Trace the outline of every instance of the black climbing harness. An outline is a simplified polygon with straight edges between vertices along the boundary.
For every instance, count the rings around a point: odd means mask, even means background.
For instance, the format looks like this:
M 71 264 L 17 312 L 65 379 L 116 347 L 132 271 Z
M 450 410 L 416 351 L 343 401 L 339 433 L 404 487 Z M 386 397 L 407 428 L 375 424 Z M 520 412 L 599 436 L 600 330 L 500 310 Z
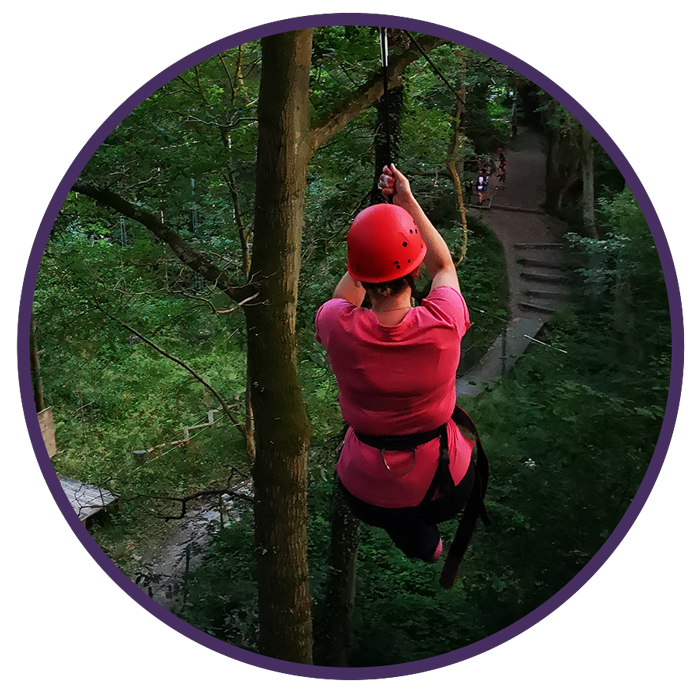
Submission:
M 433 430 L 400 436 L 382 436 L 354 433 L 358 440 L 381 451 L 384 464 L 389 471 L 397 476 L 403 476 L 409 473 L 415 463 L 417 447 L 440 437 L 440 452 L 435 475 L 422 501 L 421 506 L 429 504 L 437 494 L 448 494 L 455 486 L 449 467 L 450 461 L 447 434 L 447 423 Z M 474 437 L 477 454 L 472 490 L 463 511 L 459 526 L 449 550 L 440 579 L 441 585 L 445 588 L 451 588 L 456 581 L 461 562 L 466 551 L 479 518 L 487 525 L 491 523 L 484 502 L 489 476 L 489 464 L 475 425 L 466 412 L 456 405 L 451 418 L 458 426 L 466 428 Z M 408 470 L 401 472 L 396 472 L 389 467 L 384 453 L 388 451 L 407 451 L 414 450 L 413 460 Z
M 433 430 L 401 436 L 376 436 L 356 432 L 355 436 L 362 442 L 381 451 L 383 462 L 388 471 L 397 476 L 405 476 L 410 472 L 415 464 L 418 446 L 430 442 L 440 436 L 440 455 L 438 467 L 438 471 L 444 471 L 443 462 L 445 462 L 445 466 L 449 466 L 449 453 L 447 447 L 447 423 Z M 387 464 L 385 452 L 390 451 L 407 451 L 413 450 L 413 459 L 409 468 L 399 473 Z M 435 489 L 427 497 L 429 501 L 433 496 Z

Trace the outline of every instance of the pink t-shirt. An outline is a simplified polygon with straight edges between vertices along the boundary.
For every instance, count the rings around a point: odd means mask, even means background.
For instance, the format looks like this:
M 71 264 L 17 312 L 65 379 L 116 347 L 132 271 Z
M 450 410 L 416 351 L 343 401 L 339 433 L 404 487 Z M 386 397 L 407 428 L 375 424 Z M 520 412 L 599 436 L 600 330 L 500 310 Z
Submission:
M 460 341 L 469 326 L 467 307 L 460 293 L 449 287 L 437 287 L 396 326 L 383 326 L 371 310 L 356 306 L 342 299 L 331 299 L 320 308 L 316 317 L 316 338 L 326 349 L 338 383 L 340 407 L 344 419 L 350 426 L 337 468 L 342 483 L 352 494 L 366 502 L 383 507 L 404 507 L 418 505 L 422 500 L 434 475 L 439 455 L 439 438 L 417 447 L 413 467 L 414 451 L 382 451 L 359 442 L 354 431 L 376 435 L 398 435 L 429 431 L 447 422 L 450 451 L 450 468 L 455 484 L 462 480 L 469 465 L 473 443 L 463 437 L 451 418 L 456 398 L 455 381 L 460 355 Z

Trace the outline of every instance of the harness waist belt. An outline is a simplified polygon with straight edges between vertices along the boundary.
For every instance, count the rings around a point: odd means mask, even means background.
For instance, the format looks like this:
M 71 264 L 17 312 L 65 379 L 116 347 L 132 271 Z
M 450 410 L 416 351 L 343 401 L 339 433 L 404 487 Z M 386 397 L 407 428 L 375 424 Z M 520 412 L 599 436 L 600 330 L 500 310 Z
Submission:
M 446 429 L 446 423 L 433 430 L 429 431 L 398 436 L 375 435 L 371 435 L 355 432 L 357 439 L 370 446 L 378 449 L 392 451 L 397 451 L 414 449 L 418 446 L 429 442 L 441 436 Z

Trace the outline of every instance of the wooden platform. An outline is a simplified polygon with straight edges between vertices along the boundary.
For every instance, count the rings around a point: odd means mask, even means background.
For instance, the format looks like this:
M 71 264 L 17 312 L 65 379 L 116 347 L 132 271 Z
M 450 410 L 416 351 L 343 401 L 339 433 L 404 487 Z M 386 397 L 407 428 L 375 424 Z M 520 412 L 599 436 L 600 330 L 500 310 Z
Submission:
M 117 498 L 107 490 L 94 486 L 85 484 L 77 480 L 63 476 L 59 476 L 60 481 L 64 491 L 74 510 L 79 517 L 81 521 L 85 521 L 89 518 L 109 505 L 116 502 Z
M 49 457 L 52 459 L 55 455 L 57 451 L 55 437 L 55 432 L 53 415 L 51 406 L 37 413 L 37 417 L 46 449 Z

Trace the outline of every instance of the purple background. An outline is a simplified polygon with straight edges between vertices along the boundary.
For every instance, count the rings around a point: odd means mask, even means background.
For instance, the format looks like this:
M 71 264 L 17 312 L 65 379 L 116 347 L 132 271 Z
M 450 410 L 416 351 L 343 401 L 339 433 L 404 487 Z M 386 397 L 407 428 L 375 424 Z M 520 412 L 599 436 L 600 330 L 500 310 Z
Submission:
M 681 679 L 685 677 L 684 344 L 685 15 L 681 14 L 289 14 L 19 14 L 17 18 L 17 161 L 18 406 L 17 439 L 17 678 L 22 679 L 211 679 L 392 678 L 476 680 L 570 679 L 575 680 Z M 341 24 L 383 24 L 437 35 L 489 54 L 531 79 L 570 109 L 611 155 L 633 189 L 652 229 L 666 277 L 673 320 L 673 362 L 669 403 L 656 452 L 638 494 L 616 530 L 584 570 L 543 606 L 508 628 L 464 649 L 415 663 L 367 669 L 331 669 L 280 662 L 232 647 L 189 626 L 150 600 L 117 569 L 81 525 L 65 499 L 45 451 L 34 412 L 29 371 L 29 312 L 38 266 L 53 221 L 73 181 L 102 140 L 137 104 L 168 80 L 216 52 L 281 30 Z M 660 176 L 671 160 L 674 180 L 672 197 L 659 186 Z

